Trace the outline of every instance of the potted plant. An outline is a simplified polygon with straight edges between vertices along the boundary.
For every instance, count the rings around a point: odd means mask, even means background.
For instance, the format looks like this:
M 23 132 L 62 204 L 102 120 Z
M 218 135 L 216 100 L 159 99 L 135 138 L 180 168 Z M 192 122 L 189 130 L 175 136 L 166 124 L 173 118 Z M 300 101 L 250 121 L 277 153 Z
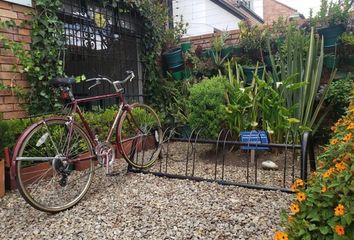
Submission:
M 162 57 L 164 64 L 166 68 L 165 71 L 169 71 L 173 76 L 175 72 L 181 72 L 176 74 L 176 76 L 178 76 L 182 74 L 183 66 L 184 62 L 183 61 L 183 57 L 182 50 L 181 46 L 178 46 L 184 33 L 186 32 L 186 27 L 181 18 L 181 22 L 177 23 L 175 27 L 170 29 L 167 29 L 165 35 L 165 40 L 163 46 L 164 51 L 163 52 Z M 183 48 L 188 48 L 188 46 L 187 46 Z
M 354 34 L 352 33 L 344 33 L 341 37 L 341 42 L 343 43 L 343 47 L 340 49 L 342 54 L 341 55 L 341 59 L 344 65 L 353 67 L 354 65 Z
M 265 69 L 263 49 L 267 49 L 265 47 L 267 32 L 262 29 L 258 26 L 251 26 L 246 23 L 241 21 L 239 24 L 240 32 L 240 46 L 242 47 L 244 54 L 240 61 L 241 64 L 248 83 L 249 84 L 251 83 L 254 75 L 256 74 L 259 78 L 263 77 Z
M 352 0 L 348 0 L 333 2 L 328 3 L 328 0 L 321 0 L 321 5 L 320 10 L 314 18 L 310 18 L 311 24 L 317 27 L 317 31 L 320 36 L 323 36 L 324 40 L 324 47 L 332 47 L 337 45 L 340 35 L 345 31 L 348 20 L 350 15 L 349 13 L 353 2 Z

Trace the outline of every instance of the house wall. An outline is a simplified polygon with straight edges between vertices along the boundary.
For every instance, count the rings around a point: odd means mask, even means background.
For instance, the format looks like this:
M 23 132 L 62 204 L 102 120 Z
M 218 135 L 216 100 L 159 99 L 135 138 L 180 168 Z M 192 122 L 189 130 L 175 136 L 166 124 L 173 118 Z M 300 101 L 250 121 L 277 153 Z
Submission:
M 281 16 L 287 18 L 297 12 L 296 10 L 289 7 L 275 0 L 264 0 L 263 5 L 263 13 L 264 17 L 263 18 L 265 22 L 265 24 L 270 24 L 274 21 L 275 21 Z
M 17 86 L 25 88 L 29 88 L 29 84 L 26 80 L 24 75 L 18 72 L 18 70 L 13 71 L 12 66 L 18 62 L 18 61 L 9 50 L 3 49 L 0 43 L 0 84 L 7 86 Z M 26 116 L 26 112 L 21 108 L 19 100 L 11 90 L 0 90 L 0 115 L 2 114 L 4 119 L 20 118 Z M 26 14 L 32 9 L 30 8 L 3 1 L 0 1 L 0 19 L 1 21 L 13 19 L 17 25 L 21 25 L 22 21 L 30 17 Z M 30 29 L 26 28 L 14 29 L 0 29 L 0 33 L 11 40 L 24 43 L 25 48 L 29 49 L 31 40 L 30 33 Z
M 187 37 L 206 34 L 210 33 L 214 33 L 215 28 L 222 31 L 238 29 L 238 22 L 241 20 L 216 4 L 209 0 L 177 0 L 173 2 L 173 9 L 174 21 L 178 22 L 181 16 L 183 17 L 183 22 L 188 23 L 187 32 L 185 35 Z

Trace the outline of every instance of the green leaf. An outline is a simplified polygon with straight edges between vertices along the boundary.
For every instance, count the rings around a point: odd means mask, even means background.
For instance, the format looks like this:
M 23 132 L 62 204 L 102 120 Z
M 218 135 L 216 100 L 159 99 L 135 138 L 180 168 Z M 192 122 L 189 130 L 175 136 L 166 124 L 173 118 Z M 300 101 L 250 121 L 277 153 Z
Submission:
M 323 226 L 319 227 L 319 229 L 322 235 L 327 235 L 330 231 L 331 229 L 327 226 Z

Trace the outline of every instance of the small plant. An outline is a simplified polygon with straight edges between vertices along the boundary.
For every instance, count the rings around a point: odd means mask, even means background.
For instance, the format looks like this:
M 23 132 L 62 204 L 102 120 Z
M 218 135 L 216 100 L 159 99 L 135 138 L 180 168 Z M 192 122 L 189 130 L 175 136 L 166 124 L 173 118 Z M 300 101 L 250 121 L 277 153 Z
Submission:
M 316 172 L 312 173 L 312 176 L 306 184 L 301 180 L 295 181 L 291 188 L 296 192 L 296 197 L 290 207 L 290 212 L 289 216 L 285 211 L 282 214 L 282 221 L 286 231 L 276 233 L 274 239 L 304 240 L 309 239 L 323 239 L 346 240 L 354 239 L 354 190 L 353 186 L 354 180 L 353 176 L 354 168 L 354 143 L 353 139 L 354 129 L 354 109 L 353 92 L 350 97 L 351 103 L 346 116 L 340 119 L 332 128 L 334 134 L 329 145 L 326 146 L 325 151 L 318 159 L 318 167 Z

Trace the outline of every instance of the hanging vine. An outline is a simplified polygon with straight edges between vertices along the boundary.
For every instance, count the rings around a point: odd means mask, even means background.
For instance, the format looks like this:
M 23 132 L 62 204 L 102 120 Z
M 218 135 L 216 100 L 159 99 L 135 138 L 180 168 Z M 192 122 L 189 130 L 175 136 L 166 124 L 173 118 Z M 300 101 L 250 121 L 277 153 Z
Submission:
M 0 34 L 0 40 L 4 48 L 10 49 L 19 60 L 20 64 L 23 66 L 20 71 L 26 74 L 29 83 L 32 89 L 23 96 L 26 101 L 25 108 L 29 114 L 34 114 L 53 111 L 61 106 L 56 96 L 48 86 L 48 80 L 64 75 L 63 55 L 65 42 L 63 22 L 58 18 L 57 13 L 62 4 L 62 0 L 35 0 L 36 7 L 31 19 L 25 22 L 31 29 L 31 35 L 32 41 L 30 50 L 25 50 L 24 44 L 8 40 L 7 38 Z M 136 10 L 141 14 L 144 19 L 143 25 L 142 54 L 142 60 L 144 68 L 144 90 L 146 95 L 155 97 L 149 98 L 150 102 L 157 106 L 159 101 L 158 97 L 161 87 L 158 59 L 161 52 L 161 46 L 165 36 L 164 31 L 167 18 L 167 12 L 165 6 L 158 1 L 140 0 L 112 0 L 103 2 L 106 4 L 112 4 L 113 7 L 117 7 L 119 3 L 123 3 Z M 0 28 L 18 28 L 23 26 L 16 26 L 15 21 L 1 21 Z

